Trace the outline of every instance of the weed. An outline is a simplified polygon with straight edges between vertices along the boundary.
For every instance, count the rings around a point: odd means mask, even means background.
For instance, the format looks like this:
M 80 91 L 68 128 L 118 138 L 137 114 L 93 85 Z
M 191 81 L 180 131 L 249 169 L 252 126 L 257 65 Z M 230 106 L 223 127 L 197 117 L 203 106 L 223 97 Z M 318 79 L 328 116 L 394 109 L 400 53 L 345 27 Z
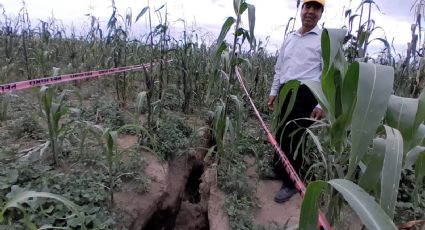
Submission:
M 14 137 L 18 139 L 27 137 L 36 140 L 41 140 L 47 137 L 43 127 L 38 123 L 39 121 L 34 116 L 30 114 L 26 114 L 21 118 L 15 121 L 13 125 L 13 129 L 12 134 Z
M 157 127 L 154 131 L 153 136 L 156 146 L 151 146 L 158 155 L 159 158 L 165 160 L 170 160 L 174 158 L 177 154 L 179 150 L 187 146 L 189 137 L 192 133 L 191 127 L 186 124 L 183 120 L 175 118 L 170 118 L 159 123 Z
M 425 194 L 423 188 L 421 189 L 421 193 L 417 194 L 418 197 L 413 197 L 416 195 L 414 191 L 417 186 L 415 182 L 415 176 L 413 170 L 403 170 L 402 180 L 400 182 L 400 187 L 397 201 L 396 209 L 395 222 L 399 224 L 405 223 L 411 220 L 418 219 L 423 219 L 425 210 Z
M 92 107 L 88 108 L 83 108 L 81 116 L 84 120 L 92 122 L 98 124 L 104 124 L 104 126 L 109 127 L 114 130 L 115 130 L 124 125 L 124 120 L 122 116 L 122 110 L 116 102 L 112 101 L 97 101 Z
M 255 208 L 254 193 L 254 188 L 248 182 L 248 178 L 246 174 L 247 165 L 241 154 L 238 153 L 234 154 L 226 154 L 222 157 L 219 165 L 218 166 L 218 182 L 220 189 L 226 193 L 226 198 L 225 207 L 230 219 L 230 223 L 231 229 L 252 229 L 253 225 L 252 208 Z M 225 149 L 228 151 L 233 151 L 230 149 Z
M 226 198 L 225 205 L 228 215 L 230 219 L 230 228 L 237 230 L 249 230 L 253 228 L 253 220 L 251 210 L 255 205 L 250 198 L 244 196 L 240 197 L 235 193 L 229 194 Z

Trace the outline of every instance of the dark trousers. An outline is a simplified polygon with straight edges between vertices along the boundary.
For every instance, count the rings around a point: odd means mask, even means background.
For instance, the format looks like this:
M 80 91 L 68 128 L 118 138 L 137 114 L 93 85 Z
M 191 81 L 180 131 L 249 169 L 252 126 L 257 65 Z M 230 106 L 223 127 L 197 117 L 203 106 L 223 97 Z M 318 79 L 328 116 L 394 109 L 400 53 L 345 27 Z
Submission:
M 305 132 L 305 128 L 309 127 L 314 122 L 302 119 L 294 122 L 295 121 L 289 122 L 292 120 L 302 118 L 309 118 L 313 110 L 317 104 L 317 101 L 312 93 L 307 86 L 301 85 L 298 90 L 295 102 L 293 108 L 288 117 L 283 124 L 278 130 L 276 134 L 276 139 L 280 145 L 283 151 L 290 161 L 296 172 L 299 173 L 303 162 L 302 152 L 303 154 L 302 144 L 297 153 L 295 151 L 298 145 L 302 139 Z M 283 184 L 287 187 L 294 187 L 294 184 L 285 170 L 278 153 L 274 153 L 274 171 L 277 176 L 283 180 Z M 281 109 L 281 118 L 282 120 L 286 110 L 292 93 L 289 93 L 286 98 Z M 300 130 L 294 134 L 293 134 L 295 130 Z M 297 157 L 294 159 L 295 153 Z

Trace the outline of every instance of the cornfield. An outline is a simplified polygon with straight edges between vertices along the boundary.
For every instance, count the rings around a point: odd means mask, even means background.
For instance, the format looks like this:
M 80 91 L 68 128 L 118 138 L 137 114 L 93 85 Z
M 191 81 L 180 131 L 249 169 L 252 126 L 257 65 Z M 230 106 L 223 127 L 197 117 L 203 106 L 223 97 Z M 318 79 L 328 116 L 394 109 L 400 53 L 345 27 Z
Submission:
M 418 0 L 411 5 L 416 19 L 412 27 L 412 37 L 406 53 L 397 55 L 388 39 L 372 37 L 378 28 L 373 19 L 374 8 L 380 9 L 373 0 L 365 0 L 356 8 L 345 11 L 347 23 L 339 28 L 325 28 L 322 34 L 323 71 L 320 82 L 305 81 L 293 83 L 294 89 L 303 83 L 310 88 L 327 114 L 325 119 L 315 122 L 306 132 L 304 160 L 309 163 L 303 178 L 308 187 L 300 208 L 299 221 L 292 223 L 289 219 L 281 225 L 262 225 L 255 221 L 255 213 L 260 205 L 255 193 L 261 177 L 271 170 L 272 149 L 254 117 L 248 96 L 252 98 L 263 117 L 275 129 L 279 127 L 278 113 L 269 111 L 266 103 L 273 76 L 277 53 L 269 53 L 266 43 L 255 38 L 255 6 L 244 0 L 233 0 L 234 14 L 226 18 L 214 43 L 208 44 L 182 20 L 183 30 L 180 37 L 172 37 L 167 4 L 159 6 L 151 4 L 141 9 L 135 18 L 130 10 L 123 16 L 113 1 L 106 30 L 102 30 L 101 20 L 92 15 L 87 15 L 90 27 L 86 34 L 79 35 L 74 31 L 68 32 L 59 20 L 51 19 L 34 25 L 24 4 L 16 18 L 11 18 L 3 11 L 0 22 L 0 85 L 39 78 L 145 64 L 141 70 L 0 94 L 0 228 L 9 229 L 224 229 L 310 229 L 317 229 L 320 209 L 335 229 L 350 229 L 352 223 L 359 219 L 360 229 L 416 229 L 425 222 L 425 196 L 423 183 L 425 175 L 425 101 L 423 21 L 424 1 Z M 220 203 L 213 198 L 222 193 L 220 210 L 226 218 L 225 226 L 212 225 L 211 203 Z M 132 37 L 133 28 L 142 21 L 148 25 L 148 33 Z M 235 68 L 240 69 L 249 94 L 244 93 L 236 78 Z M 382 48 L 378 55 L 368 55 L 371 43 L 381 41 Z M 295 18 L 291 16 L 286 27 L 287 34 L 294 30 Z M 188 212 L 198 217 L 190 219 Z

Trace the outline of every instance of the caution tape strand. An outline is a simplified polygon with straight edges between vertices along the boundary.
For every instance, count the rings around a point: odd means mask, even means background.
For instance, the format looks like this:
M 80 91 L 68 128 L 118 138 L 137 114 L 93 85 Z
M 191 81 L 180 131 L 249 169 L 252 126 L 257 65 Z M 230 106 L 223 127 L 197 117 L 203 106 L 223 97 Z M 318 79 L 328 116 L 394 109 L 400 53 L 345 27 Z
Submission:
M 6 84 L 0 85 L 0 94 L 37 87 L 47 85 L 57 84 L 72 81 L 104 76 L 126 72 L 140 71 L 144 68 L 152 67 L 157 65 L 161 62 L 155 62 L 153 63 L 147 63 L 139 65 L 135 65 L 123 67 L 110 68 L 110 69 L 97 70 L 85 72 L 55 76 L 48 77 L 36 79 L 17 82 Z M 166 63 L 172 62 L 172 60 L 167 60 Z
M 280 147 L 273 135 L 270 131 L 260 114 L 248 92 L 247 88 L 246 88 L 239 70 L 239 66 L 235 68 L 236 75 L 240 84 L 246 95 L 253 109 L 255 114 L 267 136 L 268 140 L 273 147 L 276 152 L 278 153 L 286 171 L 300 193 L 303 198 L 306 191 L 306 187 L 294 169 L 289 160 L 285 154 Z M 330 230 L 331 228 L 329 223 L 323 213 L 319 211 L 319 224 L 326 230 Z

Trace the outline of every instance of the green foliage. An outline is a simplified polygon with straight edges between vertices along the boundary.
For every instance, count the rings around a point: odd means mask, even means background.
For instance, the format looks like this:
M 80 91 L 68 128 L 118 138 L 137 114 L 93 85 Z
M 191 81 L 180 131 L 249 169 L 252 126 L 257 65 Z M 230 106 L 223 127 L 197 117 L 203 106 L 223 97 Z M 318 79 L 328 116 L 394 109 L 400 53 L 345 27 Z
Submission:
M 61 194 L 60 198 L 67 199 L 79 206 L 77 215 L 81 216 L 77 218 L 69 212 L 69 208 L 60 202 L 53 202 L 53 200 L 37 199 L 33 199 L 25 202 L 25 205 L 20 205 L 21 212 L 17 212 L 9 209 L 5 214 L 7 223 L 19 226 L 23 224 L 16 221 L 20 218 L 27 218 L 29 221 L 37 226 L 45 226 L 66 227 L 72 229 L 79 229 L 84 226 L 91 229 L 110 229 L 113 223 L 109 213 L 105 208 L 100 208 L 97 206 L 102 206 L 105 202 L 107 195 L 106 189 L 99 187 L 99 183 L 107 178 L 101 174 L 95 173 L 79 173 L 70 175 L 51 171 L 51 168 L 43 166 L 28 167 L 27 165 L 8 164 L 9 170 L 14 170 L 18 171 L 19 177 L 18 181 L 23 187 L 15 185 L 11 186 L 8 194 L 2 196 L 9 199 L 9 200 L 21 193 L 30 190 L 36 190 L 46 192 L 49 194 Z M 63 216 L 70 217 L 64 220 Z
M 124 120 L 121 114 L 123 113 L 122 109 L 119 106 L 117 102 L 112 101 L 108 101 L 98 100 L 92 107 L 88 108 L 83 108 L 81 115 L 84 120 L 96 123 L 104 124 L 104 126 L 115 130 L 119 128 L 124 125 Z
M 174 158 L 177 154 L 179 150 L 187 146 L 189 142 L 189 137 L 192 133 L 192 129 L 184 120 L 176 118 L 170 118 L 158 124 L 152 135 L 153 141 L 156 145 L 151 146 L 159 158 L 165 160 L 170 160 Z
M 223 191 L 229 194 L 234 193 L 241 197 L 252 197 L 253 193 L 253 189 L 248 183 L 248 178 L 245 172 L 247 168 L 246 164 L 240 156 L 235 159 L 227 159 L 222 161 L 218 169 L 218 173 L 219 177 L 218 176 L 220 186 Z
M 423 202 L 425 199 L 425 195 L 423 185 L 421 187 L 415 180 L 415 171 L 409 169 L 405 169 L 402 173 L 402 178 L 400 182 L 400 187 L 397 200 L 396 209 L 396 213 L 399 214 L 394 216 L 394 222 L 401 224 L 416 219 L 424 219 L 425 203 Z M 418 194 L 417 191 L 421 191 Z
M 308 186 L 301 209 L 301 212 L 299 229 L 303 230 L 306 229 L 313 229 L 317 226 L 318 214 L 318 210 L 319 206 L 318 201 L 322 191 L 326 187 L 327 183 L 339 192 L 354 210 L 362 221 L 363 224 L 369 229 L 397 229 L 392 220 L 381 208 L 374 200 L 374 199 L 361 188 L 355 184 L 347 180 L 341 179 L 335 179 L 327 182 L 319 181 L 310 183 Z
M 256 158 L 259 159 L 257 163 L 257 173 L 259 174 L 260 178 L 266 178 L 271 175 L 273 174 L 273 154 L 274 154 L 270 146 L 263 144 L 258 147 L 257 153 L 262 153 L 258 155 L 257 154 Z
M 230 221 L 230 228 L 237 230 L 248 230 L 253 228 L 253 220 L 252 215 L 250 211 L 255 205 L 251 199 L 245 196 L 239 197 L 236 193 L 232 193 L 226 197 L 225 205 Z
M 2 202 L 15 184 L 33 190 L 61 194 L 79 205 L 89 203 L 85 209 L 86 217 L 93 219 L 86 225 L 91 229 L 113 228 L 107 218 L 109 214 L 104 208 L 107 199 L 108 187 L 118 189 L 123 181 L 133 179 L 142 182 L 142 191 L 147 189 L 145 177 L 136 173 L 139 159 L 137 154 L 128 159 L 126 154 L 116 151 L 115 132 L 124 124 L 122 106 L 133 90 L 141 93 L 137 105 L 148 109 L 149 131 L 142 131 L 143 144 L 149 146 L 163 159 L 169 159 L 186 145 L 191 129 L 165 116 L 164 109 L 176 110 L 180 108 L 187 114 L 213 102 L 215 116 L 212 129 L 217 146 L 209 152 L 218 152 L 220 186 L 232 194 L 227 204 L 231 207 L 232 226 L 242 229 L 251 228 L 252 221 L 248 211 L 252 205 L 251 194 L 244 175 L 246 168 L 240 155 L 252 154 L 260 157 L 259 170 L 265 174 L 270 170 L 270 149 L 259 138 L 247 141 L 244 136 L 243 103 L 238 87 L 234 87 L 234 66 L 241 66 L 251 95 L 262 112 L 269 113 L 264 102 L 268 94 L 276 55 L 267 55 L 266 48 L 254 39 L 255 19 L 255 7 L 244 0 L 233 0 L 234 15 L 226 18 L 214 48 L 203 43 L 204 38 L 186 27 L 182 38 L 173 38 L 170 34 L 167 6 L 145 6 L 134 20 L 130 10 L 123 15 L 118 11 L 113 0 L 107 30 L 103 31 L 96 15 L 87 15 L 91 26 L 87 34 L 77 37 L 73 31 L 69 34 L 55 18 L 33 24 L 24 6 L 18 14 L 18 20 L 9 17 L 4 10 L 0 38 L 0 81 L 4 83 L 61 73 L 70 73 L 171 59 L 173 64 L 161 63 L 158 68 L 146 70 L 143 78 L 130 78 L 128 73 L 115 76 L 114 80 L 87 81 L 87 85 L 100 91 L 115 92 L 116 102 L 100 100 L 83 111 L 83 119 L 78 121 L 79 127 L 90 122 L 102 125 L 107 128 L 104 136 L 105 158 L 99 158 L 99 146 L 85 130 L 71 133 L 66 108 L 55 94 L 48 96 L 49 90 L 45 91 L 44 100 L 48 104 L 43 109 L 45 116 L 48 110 L 57 112 L 55 118 L 48 122 L 51 143 L 58 142 L 57 153 L 64 149 L 61 139 L 80 146 L 80 150 L 89 153 L 75 162 L 78 168 L 80 162 L 99 171 L 99 175 L 85 174 L 51 176 L 46 174 L 50 169 L 3 165 L 0 174 L 0 185 L 5 188 L 0 197 Z M 396 208 L 396 220 L 405 221 L 423 217 L 424 197 L 423 193 L 424 155 L 423 95 L 416 99 L 424 85 L 424 62 L 421 57 L 424 52 L 420 36 L 423 4 L 416 4 L 416 19 L 407 53 L 398 63 L 394 63 L 389 43 L 384 39 L 371 39 L 377 27 L 367 9 L 379 9 L 374 1 L 362 1 L 355 14 L 346 12 L 348 34 L 335 30 L 325 30 L 323 40 L 324 70 L 321 83 L 302 82 L 314 91 L 327 115 L 327 120 L 317 123 L 307 131 L 312 138 L 309 142 L 317 146 L 310 158 L 314 161 L 309 175 L 326 180 L 337 178 L 350 179 L 373 197 L 371 203 L 379 201 L 390 217 Z M 49 224 L 75 225 L 75 218 L 69 218 L 69 224 L 62 218 L 70 214 L 67 208 L 55 202 L 48 201 L 34 210 L 26 209 L 32 215 L 21 222 L 11 223 L 6 229 L 23 228 L 34 222 L 38 227 L 48 219 Z M 38 140 L 46 138 L 40 125 L 29 115 L 14 121 L 12 135 L 17 138 L 29 137 Z M 149 32 L 130 41 L 131 28 L 146 18 Z M 374 41 L 381 42 L 385 47 L 376 60 L 367 56 L 367 48 Z M 7 96 L 0 98 L 0 120 L 18 115 L 9 109 Z M 16 147 L 0 146 L 0 160 L 14 161 L 17 151 Z M 369 61 L 394 66 L 396 70 L 394 94 L 390 96 L 393 74 L 389 68 L 354 61 Z M 345 205 L 340 195 L 336 195 L 336 201 L 327 207 L 329 215 L 338 215 L 339 206 Z M 15 216 L 23 217 L 17 210 L 7 210 L 9 220 L 16 220 Z M 247 15 L 249 29 L 242 28 L 242 17 Z M 8 137 L 7 127 L 1 126 L 1 138 Z M 295 18 L 291 18 L 287 26 L 287 31 L 295 24 Z M 226 42 L 226 36 L 233 30 L 232 42 Z M 247 52 L 241 48 L 248 41 L 251 49 Z M 403 218 L 402 207 L 408 208 L 408 217 Z M 410 172 L 402 174 L 398 190 L 401 167 Z M 156 16 L 160 23 L 154 26 L 152 16 Z M 82 83 L 78 83 L 62 87 L 80 87 Z M 153 120 L 154 113 L 163 120 Z M 140 88 L 143 79 L 146 87 Z M 371 85 L 369 80 L 377 80 Z
M 225 153 L 220 159 L 220 163 L 217 167 L 218 173 L 218 184 L 221 190 L 227 194 L 225 203 L 226 211 L 229 216 L 230 224 L 231 229 L 253 229 L 254 227 L 252 211 L 255 206 L 256 208 L 254 187 L 249 183 L 249 179 L 247 173 L 248 166 L 244 159 L 244 155 L 247 156 L 253 153 L 259 155 L 261 154 L 255 151 L 261 151 L 263 148 L 259 146 L 257 147 L 255 141 L 251 140 L 248 135 L 242 135 L 242 140 L 239 142 L 235 142 L 236 147 L 227 145 L 225 147 Z M 251 141 L 254 143 L 253 145 L 247 144 Z
M 111 217 L 111 214 L 107 208 L 106 203 L 108 195 L 108 190 L 100 184 L 108 183 L 108 175 L 99 170 L 82 172 L 76 171 L 72 174 L 66 174 L 55 171 L 50 167 L 42 165 L 30 165 L 22 164 L 11 163 L 7 164 L 0 164 L 4 170 L 1 174 L 2 185 L 6 185 L 1 191 L 0 201 L 4 203 L 6 198 L 10 199 L 19 193 L 30 190 L 37 191 L 41 191 L 56 194 L 61 194 L 61 196 L 80 206 L 79 210 L 85 219 L 74 219 L 67 207 L 59 202 L 53 202 L 53 200 L 32 200 L 21 206 L 23 211 L 19 212 L 9 209 L 5 214 L 6 220 L 9 225 L 14 224 L 17 226 L 23 225 L 17 219 L 27 216 L 31 222 L 37 226 L 49 225 L 59 227 L 67 227 L 70 229 L 79 229 L 82 224 L 91 229 L 112 229 L 114 222 Z M 13 175 L 18 175 L 17 180 L 13 179 Z M 69 219 L 63 217 L 68 215 Z
M 324 127 L 325 139 L 321 142 L 313 132 L 307 130 L 321 154 L 326 155 L 321 163 L 325 171 L 327 179 L 342 178 L 348 179 L 336 183 L 328 182 L 341 193 L 348 203 L 358 214 L 366 227 L 375 229 L 387 225 L 382 222 L 393 224 L 392 220 L 397 200 L 403 162 L 406 152 L 405 143 L 411 146 L 409 139 L 417 138 L 414 143 L 422 143 L 423 136 L 415 133 L 421 133 L 418 128 L 423 120 L 421 112 L 417 113 L 418 101 L 414 105 L 413 100 L 391 96 L 394 72 L 392 68 L 364 63 L 355 62 L 349 65 L 342 54 L 343 32 L 325 30 L 322 35 L 322 50 L 324 62 L 324 67 L 321 80 L 321 88 L 316 82 L 304 82 L 313 92 L 323 108 L 327 113 L 327 120 L 322 123 L 317 122 L 312 128 Z M 328 214 L 332 217 L 331 221 L 341 214 L 338 210 L 344 205 L 336 193 L 331 193 L 327 207 Z M 362 202 L 375 206 L 367 208 L 371 210 L 370 219 L 360 216 L 358 209 Z M 315 191 L 312 187 L 309 196 L 303 202 L 317 202 L 323 183 Z M 339 183 L 361 192 L 348 195 L 338 184 Z M 302 219 L 313 216 L 307 213 L 309 209 L 303 209 L 302 214 Z M 300 229 L 309 229 L 307 222 L 300 225 Z M 317 204 L 310 203 L 310 208 L 317 210 Z M 411 153 L 416 156 L 422 151 L 416 151 Z M 373 149 L 368 148 L 373 141 Z M 368 191 L 375 196 L 368 196 Z M 317 223 L 313 220 L 311 226 Z M 386 120 L 383 119 L 387 112 Z M 376 226 L 372 225 L 381 222 Z M 350 152 L 348 157 L 346 152 Z M 385 212 L 385 216 L 380 215 Z M 381 131 L 385 129 L 385 133 Z
M 37 140 L 40 140 L 46 137 L 46 134 L 42 126 L 38 123 L 39 121 L 31 114 L 24 115 L 22 118 L 16 120 L 13 126 L 13 128 L 12 135 L 17 138 L 25 138 L 25 137 Z
M 51 88 L 44 86 L 40 89 L 39 95 L 41 115 L 43 116 L 48 127 L 49 139 L 55 165 L 58 165 L 58 160 L 59 156 L 62 152 L 63 142 L 64 139 L 67 135 L 70 130 L 70 124 L 64 123 L 63 119 L 69 112 L 69 108 L 65 104 L 65 95 L 69 92 L 64 90 L 56 99 L 55 95 L 55 91 Z

